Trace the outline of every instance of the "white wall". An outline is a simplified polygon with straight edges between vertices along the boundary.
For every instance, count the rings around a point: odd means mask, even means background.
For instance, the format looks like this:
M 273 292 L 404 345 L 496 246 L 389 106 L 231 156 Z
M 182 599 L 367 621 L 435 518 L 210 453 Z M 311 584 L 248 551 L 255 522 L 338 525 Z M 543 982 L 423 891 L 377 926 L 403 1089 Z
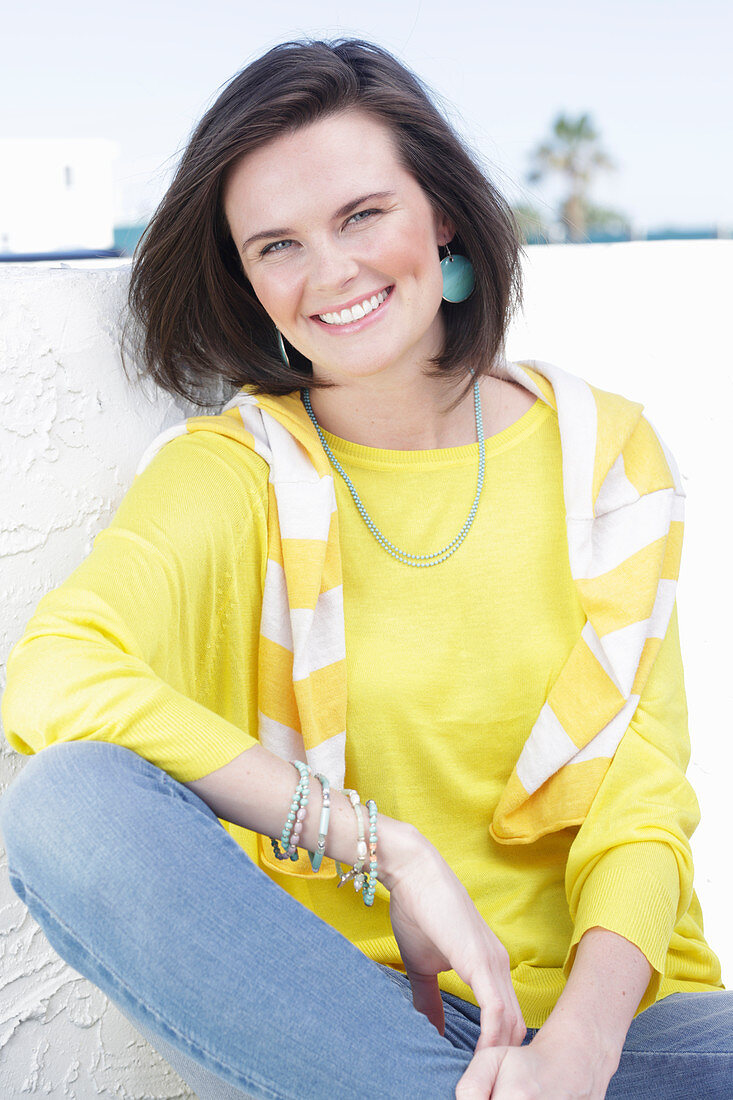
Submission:
M 135 466 L 147 443 L 164 427 L 188 414 L 160 394 L 152 401 L 125 381 L 117 349 L 128 267 L 84 268 L 0 265 L 0 602 L 0 691 L 5 687 L 4 662 L 41 595 L 64 579 L 91 548 L 94 535 L 107 524 L 134 475 Z M 41 930 L 9 886 L 4 852 L 0 851 L 0 1094 L 9 1100 L 28 1094 L 86 1100 L 105 1094 L 140 1100 L 192 1097 L 192 1093 L 101 992 L 65 964 L 50 947 Z M 26 760 L 12 750 L 0 739 L 0 791 L 4 790 Z
M 732 469 L 730 410 L 733 406 L 733 342 L 731 338 L 731 304 L 733 300 L 733 241 L 639 242 L 607 245 L 553 246 L 529 248 L 526 266 L 526 310 L 513 326 L 507 348 L 508 358 L 535 357 L 555 362 L 598 386 L 643 402 L 648 417 L 677 458 L 687 495 L 685 539 L 677 598 L 690 718 L 692 756 L 689 774 L 701 805 L 703 819 L 693 838 L 697 892 L 702 904 L 707 938 L 721 958 L 725 983 L 733 986 L 732 883 L 730 874 L 731 796 L 727 781 L 733 770 L 733 679 L 730 668 L 732 643 L 726 627 L 733 621 L 733 587 L 730 582 L 732 519 L 730 505 Z
M 728 623 L 733 620 L 733 589 L 727 583 L 728 485 L 731 469 L 728 416 L 733 387 L 729 324 L 733 285 L 733 240 L 549 247 L 528 249 L 526 309 L 511 330 L 508 355 L 551 360 L 601 386 L 645 402 L 650 418 L 677 456 L 688 494 L 688 518 L 679 600 L 693 743 L 691 775 L 703 808 L 703 822 L 693 841 L 708 938 L 721 957 L 728 982 L 733 982 L 733 944 L 728 919 L 733 894 L 727 873 L 730 795 L 723 787 L 733 763 Z M 0 659 L 2 663 L 40 596 L 63 579 L 90 549 L 94 534 L 105 526 L 128 486 L 145 445 L 161 429 L 189 412 L 158 393 L 151 401 L 123 378 L 117 348 L 128 266 L 46 267 L 4 265 L 0 270 L 0 393 L 2 488 L 0 515 L 1 598 Z M 87 1100 L 105 1094 L 168 1100 L 192 1094 L 106 999 L 58 958 L 11 889 L 4 871 L 0 876 L 0 1095 L 11 1097 L 36 1093 Z M 0 791 L 6 787 L 25 762 L 2 741 L 0 745 Z

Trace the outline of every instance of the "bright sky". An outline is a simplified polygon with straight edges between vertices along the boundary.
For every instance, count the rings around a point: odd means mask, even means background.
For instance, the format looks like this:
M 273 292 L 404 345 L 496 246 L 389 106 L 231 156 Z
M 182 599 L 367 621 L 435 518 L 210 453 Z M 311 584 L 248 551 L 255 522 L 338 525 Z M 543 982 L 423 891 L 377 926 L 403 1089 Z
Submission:
M 618 169 L 598 184 L 594 198 L 629 213 L 639 226 L 733 224 L 733 79 L 730 52 L 733 35 L 733 6 L 729 0 L 513 0 L 375 0 L 357 5 L 327 0 L 309 4 L 302 0 L 126 0 L 114 5 L 92 0 L 8 4 L 2 18 L 2 58 L 0 68 L 0 138 L 107 138 L 119 143 L 117 221 L 148 215 L 162 193 L 177 151 L 215 93 L 235 72 L 274 43 L 291 37 L 354 35 L 374 40 L 392 50 L 445 98 L 458 125 L 496 170 L 495 179 L 511 199 L 552 203 L 549 189 L 532 196 L 525 181 L 530 151 L 544 138 L 557 111 L 591 114 Z

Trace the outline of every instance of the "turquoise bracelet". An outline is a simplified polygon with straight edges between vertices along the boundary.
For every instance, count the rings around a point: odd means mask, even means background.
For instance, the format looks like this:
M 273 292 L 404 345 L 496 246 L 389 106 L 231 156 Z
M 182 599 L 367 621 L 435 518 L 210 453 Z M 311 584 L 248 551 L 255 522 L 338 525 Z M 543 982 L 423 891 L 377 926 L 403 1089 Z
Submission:
M 279 860 L 289 859 L 294 862 L 298 859 L 297 845 L 302 829 L 302 824 L 307 812 L 307 807 L 309 796 L 309 782 L 310 768 L 305 764 L 299 761 L 289 762 L 298 770 L 300 778 L 292 799 L 290 809 L 280 837 L 281 852 L 276 838 L 270 838 L 271 843 L 275 857 Z
M 378 876 L 377 849 L 377 805 L 373 799 L 369 799 L 366 804 L 369 814 L 369 855 L 370 865 L 368 875 L 368 883 L 364 885 L 363 898 L 366 906 L 371 907 L 374 901 Z
M 315 777 L 321 784 L 323 795 L 323 799 L 319 824 L 319 834 L 315 853 L 307 852 L 314 872 L 319 870 L 325 850 L 326 840 L 328 831 L 330 815 L 330 783 L 326 776 L 316 772 Z

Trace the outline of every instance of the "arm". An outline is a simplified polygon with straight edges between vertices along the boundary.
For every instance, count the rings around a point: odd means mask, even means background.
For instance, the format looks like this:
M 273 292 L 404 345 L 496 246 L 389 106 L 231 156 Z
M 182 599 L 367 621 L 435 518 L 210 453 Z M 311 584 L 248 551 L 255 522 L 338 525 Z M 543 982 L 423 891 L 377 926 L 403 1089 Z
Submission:
M 534 1096 L 529 1083 L 541 1082 L 540 1096 L 556 1100 L 577 1096 L 601 1098 L 617 1065 L 628 1027 L 636 1012 L 654 1002 L 675 923 L 689 905 L 692 889 L 692 863 L 689 838 L 699 818 L 698 803 L 684 775 L 689 756 L 686 701 L 675 611 L 632 721 L 612 761 L 591 808 L 572 845 L 566 869 L 566 891 L 574 929 L 565 964 L 567 984 L 555 1008 L 530 1045 L 516 1052 L 490 1051 L 472 1061 L 456 1095 L 463 1100 Z
M 618 1066 L 627 1031 L 652 973 L 652 968 L 640 950 L 622 937 L 601 928 L 587 930 L 579 942 L 572 970 L 565 988 L 552 1013 L 529 1046 L 518 1048 L 496 1047 L 487 1049 L 473 1059 L 456 1092 L 457 1100 L 517 1100 L 528 1097 L 556 1100 L 584 1097 L 588 1100 L 603 1100 L 609 1083 Z
M 618 1065 L 627 1032 L 652 975 L 652 968 L 645 956 L 636 946 L 617 934 L 601 928 L 594 928 L 585 932 L 578 944 L 574 963 L 564 990 L 550 1016 L 533 1041 L 533 1046 L 548 1052 L 562 1052 L 562 1068 L 567 1073 L 576 1062 L 576 1072 L 590 1069 L 594 1079 L 603 1087 L 602 1095 Z
M 9 662 L 3 716 L 10 745 L 27 755 L 53 743 L 84 739 L 110 741 L 134 751 L 198 793 L 221 818 L 270 836 L 280 833 L 295 786 L 294 768 L 257 744 L 257 661 L 267 536 L 267 473 L 235 443 L 201 432 L 168 443 L 132 486 L 108 530 L 97 537 L 92 553 L 62 586 L 44 597 Z M 523 1028 L 504 950 L 480 918 L 467 893 L 434 848 L 411 827 L 379 815 L 380 880 L 391 893 L 392 924 L 415 991 L 415 1004 L 442 1029 L 442 1007 L 436 977 L 437 971 L 454 967 L 487 1003 L 497 1041 L 520 1041 Z M 326 854 L 351 865 L 356 858 L 356 834 L 353 812 L 345 797 L 335 792 Z M 302 842 L 315 848 L 320 804 L 316 796 L 309 805 Z
M 266 476 L 231 451 L 236 445 L 204 432 L 168 443 L 129 490 L 109 527 L 96 537 L 93 550 L 64 583 L 43 598 L 8 660 L 8 680 L 3 702 L 4 727 L 9 743 L 21 753 L 34 753 L 55 742 L 90 739 L 111 741 L 135 751 L 179 780 L 192 779 L 232 759 L 255 741 L 257 715 L 256 674 L 266 518 Z
M 566 869 L 566 892 L 574 930 L 565 964 L 566 977 L 570 974 L 578 944 L 589 928 L 604 927 L 636 945 L 652 965 L 652 974 L 639 1006 L 641 1010 L 654 1002 L 665 965 L 670 938 L 679 919 L 687 911 L 693 891 L 693 867 L 689 840 L 699 820 L 698 802 L 685 774 L 690 752 L 684 682 L 675 610 L 631 724 L 620 744 L 586 818 L 571 847 Z
M 184 783 L 195 793 L 221 818 L 269 837 L 278 837 L 282 829 L 297 780 L 296 772 L 290 763 L 272 753 L 259 744 L 255 744 L 230 762 L 205 777 Z M 378 836 L 379 879 L 388 889 L 392 887 L 395 867 L 402 857 L 408 862 L 419 849 L 420 834 L 409 824 L 378 814 Z M 348 865 L 355 863 L 357 835 L 353 809 L 347 796 L 341 791 L 332 790 L 326 856 Z M 303 823 L 300 846 L 313 852 L 317 844 L 320 813 L 319 785 L 316 781 L 311 788 L 312 794 Z M 368 813 L 362 805 L 361 811 L 365 824 L 365 836 L 369 831 Z
M 520 1043 L 526 1031 L 510 976 L 508 953 L 478 913 L 468 893 L 432 844 L 414 826 L 378 813 L 378 879 L 390 893 L 390 919 L 411 986 L 415 1007 L 426 1015 L 442 1035 L 444 1028 L 443 1006 L 437 979 L 437 973 L 453 968 L 474 991 L 481 1010 L 483 1043 Z M 206 777 L 185 783 L 222 818 L 268 836 L 279 835 L 297 779 L 293 767 L 258 744 Z M 356 859 L 356 831 L 353 810 L 344 793 L 333 791 L 325 855 L 351 865 Z M 300 845 L 314 851 L 318 836 L 320 798 L 309 799 Z M 366 833 L 368 824 L 366 810 L 362 807 Z

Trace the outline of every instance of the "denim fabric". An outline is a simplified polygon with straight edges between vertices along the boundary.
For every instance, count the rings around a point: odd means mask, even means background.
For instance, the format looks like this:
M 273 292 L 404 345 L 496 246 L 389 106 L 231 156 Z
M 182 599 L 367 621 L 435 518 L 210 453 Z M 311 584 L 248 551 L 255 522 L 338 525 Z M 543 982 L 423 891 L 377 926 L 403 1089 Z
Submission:
M 132 751 L 101 741 L 53 745 L 29 760 L 0 803 L 0 824 L 7 849 L 10 882 L 60 956 L 102 990 L 195 1091 L 200 1100 L 242 1100 L 248 1098 L 424 1100 L 450 1098 L 471 1057 L 479 1032 L 479 1009 L 445 993 L 446 1030 L 444 1038 L 413 1008 L 406 978 L 371 961 L 340 934 L 290 897 L 253 863 L 220 824 L 212 810 L 190 790 Z M 621 1065 L 606 1094 L 613 1099 L 733 1096 L 733 995 L 694 993 L 669 996 L 639 1016 L 631 1026 Z

